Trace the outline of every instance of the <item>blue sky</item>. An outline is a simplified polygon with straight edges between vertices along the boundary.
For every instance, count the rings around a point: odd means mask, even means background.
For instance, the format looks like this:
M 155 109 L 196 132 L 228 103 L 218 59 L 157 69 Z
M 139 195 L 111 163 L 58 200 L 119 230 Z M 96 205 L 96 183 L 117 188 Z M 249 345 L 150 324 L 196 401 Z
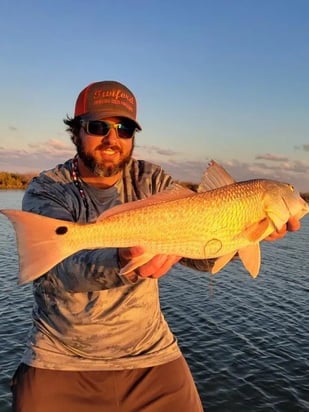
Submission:
M 0 170 L 23 172 L 46 169 L 64 161 L 73 155 L 74 149 L 62 121 L 66 114 L 72 115 L 77 94 L 90 82 L 102 80 L 117 80 L 127 85 L 136 95 L 138 102 L 138 118 L 144 130 L 137 135 L 135 156 L 159 163 L 178 179 L 197 182 L 210 159 L 214 159 L 223 165 L 238 181 L 259 177 L 273 178 L 294 183 L 299 190 L 309 191 L 309 2 L 305 0 L 200 0 L 120 0 L 116 1 L 42 0 L 1 0 L 0 5 L 0 49 L 1 53 L 0 76 L 1 103 L 0 142 Z

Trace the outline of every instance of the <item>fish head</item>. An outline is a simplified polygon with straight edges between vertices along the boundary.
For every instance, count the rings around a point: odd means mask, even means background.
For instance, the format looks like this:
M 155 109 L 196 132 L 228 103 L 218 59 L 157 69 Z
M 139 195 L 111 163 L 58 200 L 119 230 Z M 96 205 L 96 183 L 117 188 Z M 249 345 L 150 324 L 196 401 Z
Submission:
M 300 219 L 308 213 L 309 213 L 309 204 L 301 197 L 299 192 L 294 187 L 294 186 L 288 183 L 284 183 L 273 181 L 265 181 L 265 186 L 264 184 L 265 191 L 263 200 L 265 212 L 272 222 L 276 230 L 280 230 L 285 223 L 292 217 Z

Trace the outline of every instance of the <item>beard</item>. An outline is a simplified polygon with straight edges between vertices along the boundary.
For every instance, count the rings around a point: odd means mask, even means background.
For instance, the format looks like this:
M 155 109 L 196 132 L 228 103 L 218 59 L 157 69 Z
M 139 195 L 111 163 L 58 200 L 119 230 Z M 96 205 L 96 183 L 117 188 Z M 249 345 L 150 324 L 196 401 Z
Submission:
M 102 177 L 110 177 L 118 174 L 118 173 L 123 171 L 125 167 L 129 162 L 132 156 L 132 153 L 134 149 L 134 139 L 132 142 L 132 146 L 130 152 L 125 155 L 123 155 L 120 147 L 110 147 L 119 151 L 120 151 L 120 159 L 118 163 L 114 163 L 106 161 L 98 161 L 95 156 L 91 154 L 86 152 L 82 143 L 82 140 L 78 137 L 75 142 L 78 156 L 82 160 L 84 164 L 95 176 Z

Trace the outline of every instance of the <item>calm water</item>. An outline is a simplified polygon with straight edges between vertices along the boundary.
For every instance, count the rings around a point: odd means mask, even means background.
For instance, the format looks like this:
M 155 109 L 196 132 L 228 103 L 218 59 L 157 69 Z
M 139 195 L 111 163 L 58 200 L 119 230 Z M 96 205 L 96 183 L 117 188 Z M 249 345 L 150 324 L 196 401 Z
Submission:
M 161 296 L 162 306 L 171 327 L 176 335 L 193 372 L 203 403 L 208 412 L 271 412 L 309 412 L 309 287 L 308 283 L 309 267 L 308 241 L 309 237 L 309 216 L 302 220 L 302 230 L 274 243 L 263 242 L 262 267 L 259 277 L 254 280 L 243 270 L 238 262 L 231 263 L 227 269 L 212 277 L 180 267 L 161 280 Z M 17 264 L 15 238 L 12 228 L 5 217 L 0 216 L 0 280 L 1 284 L 0 301 L 0 412 L 10 412 L 9 380 L 22 353 L 29 325 L 32 302 L 31 285 L 16 286 Z M 23 192 L 16 191 L 0 192 L 0 208 L 20 208 Z

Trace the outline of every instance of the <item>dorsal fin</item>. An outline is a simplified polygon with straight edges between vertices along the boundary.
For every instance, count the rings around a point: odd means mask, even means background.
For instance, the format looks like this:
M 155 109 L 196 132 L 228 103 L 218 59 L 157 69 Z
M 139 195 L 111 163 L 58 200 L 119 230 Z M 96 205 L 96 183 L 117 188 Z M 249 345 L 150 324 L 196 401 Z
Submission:
M 171 188 L 153 195 L 147 198 L 115 206 L 109 210 L 105 211 L 98 217 L 97 222 L 107 218 L 127 211 L 139 209 L 159 203 L 167 202 L 193 196 L 197 194 L 191 190 L 180 185 L 175 183 Z
M 207 168 L 202 177 L 201 182 L 198 187 L 197 192 L 204 192 L 235 183 L 235 181 L 231 175 L 221 166 L 213 160 L 211 160 Z

